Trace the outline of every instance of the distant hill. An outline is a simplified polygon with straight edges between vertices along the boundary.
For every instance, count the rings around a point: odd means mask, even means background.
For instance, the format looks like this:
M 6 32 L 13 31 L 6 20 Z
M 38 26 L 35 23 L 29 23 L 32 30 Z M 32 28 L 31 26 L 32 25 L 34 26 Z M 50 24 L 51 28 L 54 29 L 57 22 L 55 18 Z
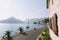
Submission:
M 13 17 L 11 17 L 9 18 L 4 20 L 0 20 L 0 23 L 28 23 L 28 19 L 24 21 L 22 21 Z M 34 19 L 29 19 L 29 23 L 31 23 L 32 25 L 32 23 L 44 20 L 46 18 L 32 18 Z
M 34 19 L 29 19 L 29 23 L 32 23 L 44 20 L 46 18 L 39 18 L 41 19 L 37 18 L 32 18 Z M 26 20 L 24 21 L 28 23 L 28 20 Z
M 10 17 L 10 18 L 3 20 L 0 21 L 0 23 L 24 23 L 24 22 L 20 20 L 13 17 Z

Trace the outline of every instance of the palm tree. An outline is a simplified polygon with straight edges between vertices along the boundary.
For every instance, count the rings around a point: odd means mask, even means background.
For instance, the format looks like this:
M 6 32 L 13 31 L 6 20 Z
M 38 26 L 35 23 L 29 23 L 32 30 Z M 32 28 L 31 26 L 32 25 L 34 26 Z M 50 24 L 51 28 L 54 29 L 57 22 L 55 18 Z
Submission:
M 24 30 L 22 29 L 24 28 L 20 27 L 18 29 L 20 32 L 22 34 Z
M 31 27 L 28 26 L 25 28 L 29 29 Z
M 36 30 L 36 28 L 33 29 Z
M 9 35 L 11 35 L 11 31 L 7 30 L 9 31 L 6 31 L 5 35 L 7 40 L 12 40 L 11 36 Z

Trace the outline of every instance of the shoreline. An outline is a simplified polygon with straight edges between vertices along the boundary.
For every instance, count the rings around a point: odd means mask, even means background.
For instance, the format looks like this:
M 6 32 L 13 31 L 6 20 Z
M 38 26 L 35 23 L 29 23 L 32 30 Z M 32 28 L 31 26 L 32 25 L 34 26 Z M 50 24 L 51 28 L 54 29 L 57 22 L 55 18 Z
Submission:
M 39 35 L 44 31 L 44 28 L 39 28 L 41 29 L 32 30 L 24 32 L 26 33 L 26 35 L 20 34 L 19 33 L 12 38 L 15 40 L 36 40 Z
M 41 28 L 34 30 L 25 31 L 26 35 L 25 35 L 18 33 L 11 35 L 13 39 L 14 40 L 36 40 L 39 35 L 44 31 L 45 27 L 43 28 Z M 1 37 L 0 39 L 1 40 Z

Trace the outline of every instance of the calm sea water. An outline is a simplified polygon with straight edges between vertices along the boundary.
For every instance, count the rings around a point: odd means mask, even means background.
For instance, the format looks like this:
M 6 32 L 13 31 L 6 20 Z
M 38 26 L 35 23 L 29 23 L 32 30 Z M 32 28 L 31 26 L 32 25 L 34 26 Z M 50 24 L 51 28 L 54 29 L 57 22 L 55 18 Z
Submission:
M 20 27 L 22 27 L 24 30 L 25 31 L 33 30 L 35 28 L 39 29 L 38 28 L 46 27 L 48 25 L 44 24 L 43 25 L 37 24 L 29 24 L 30 29 L 29 27 L 29 29 L 25 28 L 29 25 L 27 24 L 0 24 L 0 37 L 2 37 L 5 33 L 6 30 L 8 30 L 12 31 L 12 34 L 16 34 L 15 33 L 20 31 L 16 30 Z

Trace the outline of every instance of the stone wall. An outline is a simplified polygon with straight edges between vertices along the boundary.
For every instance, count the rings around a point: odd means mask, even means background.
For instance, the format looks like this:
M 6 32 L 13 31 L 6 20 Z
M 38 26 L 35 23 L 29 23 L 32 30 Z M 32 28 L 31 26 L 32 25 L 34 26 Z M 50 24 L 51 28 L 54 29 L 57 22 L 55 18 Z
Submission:
M 58 20 L 57 26 L 58 24 L 58 35 L 57 37 L 51 28 L 49 28 L 50 32 L 50 37 L 51 35 L 52 40 L 60 40 L 60 0 L 50 0 L 50 4 L 48 9 L 49 11 L 49 18 L 52 18 L 55 13 L 56 13 L 58 17 L 57 22 Z

